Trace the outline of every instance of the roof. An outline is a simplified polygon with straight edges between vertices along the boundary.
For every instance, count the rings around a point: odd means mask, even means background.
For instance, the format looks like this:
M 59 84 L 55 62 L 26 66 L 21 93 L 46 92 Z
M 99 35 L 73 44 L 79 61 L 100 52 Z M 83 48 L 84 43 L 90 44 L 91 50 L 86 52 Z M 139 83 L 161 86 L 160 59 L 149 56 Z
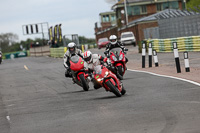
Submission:
M 159 3 L 168 2 L 169 0 L 126 0 L 127 4 L 127 5 L 131 6 L 138 5 L 143 5 L 155 3 Z M 124 7 L 124 0 L 119 0 L 118 2 L 111 7 L 111 9 L 115 9 L 120 7 Z M 182 1 L 180 0 L 170 0 L 170 3 L 172 1 Z
M 135 24 L 140 22 L 153 21 L 160 19 L 165 19 L 174 17 L 187 16 L 192 15 L 199 14 L 198 12 L 186 11 L 187 10 L 183 11 L 174 9 L 166 9 L 164 10 L 159 12 L 146 17 L 143 17 L 139 19 L 133 21 L 128 24 L 129 25 Z

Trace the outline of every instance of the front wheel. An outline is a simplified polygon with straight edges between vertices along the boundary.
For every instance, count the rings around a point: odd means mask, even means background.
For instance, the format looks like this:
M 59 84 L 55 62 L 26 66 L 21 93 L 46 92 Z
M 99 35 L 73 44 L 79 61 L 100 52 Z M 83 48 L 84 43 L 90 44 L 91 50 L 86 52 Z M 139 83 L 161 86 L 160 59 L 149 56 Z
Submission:
M 83 74 L 80 74 L 79 77 L 81 81 L 82 86 L 84 91 L 88 91 L 89 89 L 89 87 Z
M 122 66 L 117 66 L 117 77 L 121 80 L 123 80 L 123 75 Z
M 111 81 L 107 81 L 106 84 L 110 89 L 112 93 L 113 92 L 117 97 L 121 97 L 122 94 L 121 93 L 116 86 L 113 85 Z

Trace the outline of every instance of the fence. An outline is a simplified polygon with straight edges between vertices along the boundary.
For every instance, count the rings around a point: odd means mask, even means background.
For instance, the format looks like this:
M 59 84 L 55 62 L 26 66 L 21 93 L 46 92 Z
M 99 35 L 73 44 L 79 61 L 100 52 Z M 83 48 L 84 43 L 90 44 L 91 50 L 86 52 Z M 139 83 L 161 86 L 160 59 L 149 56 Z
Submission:
M 152 38 L 150 39 L 160 38 L 159 31 L 159 27 L 153 27 L 151 28 L 147 28 L 143 30 L 145 39 Z
M 173 50 L 172 42 L 173 44 L 173 42 L 177 42 L 179 51 L 200 51 L 200 36 L 192 36 L 188 37 L 181 37 L 177 38 L 161 39 L 153 39 L 147 40 L 147 46 L 151 41 L 152 45 L 152 48 L 158 52 L 172 52 Z
M 48 45 L 47 46 L 43 46 L 35 47 L 30 48 L 30 56 L 49 56 L 50 54 L 50 49 Z
M 169 38 L 173 38 L 187 36 L 196 36 L 200 35 L 200 14 L 194 14 L 196 15 L 192 15 L 177 17 L 173 17 L 165 19 L 160 19 L 158 20 L 159 28 L 160 39 Z

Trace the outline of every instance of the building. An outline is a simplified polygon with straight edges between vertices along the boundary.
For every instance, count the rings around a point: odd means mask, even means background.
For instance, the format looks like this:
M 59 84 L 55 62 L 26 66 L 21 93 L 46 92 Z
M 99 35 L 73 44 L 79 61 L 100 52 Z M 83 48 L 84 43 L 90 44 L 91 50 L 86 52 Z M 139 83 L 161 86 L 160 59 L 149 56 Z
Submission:
M 116 4 L 112 6 L 113 11 L 115 12 L 116 18 L 115 22 L 116 24 L 111 25 L 111 24 L 108 26 L 107 22 L 103 21 L 103 19 L 101 19 L 101 27 L 96 27 L 95 25 L 95 30 L 96 40 L 98 40 L 98 38 L 104 37 L 108 37 L 112 34 L 114 34 L 120 37 L 121 32 L 130 31 L 134 32 L 135 33 L 137 42 L 138 42 L 144 39 L 144 35 L 143 30 L 146 28 L 157 27 L 158 25 L 157 21 L 156 20 L 150 21 L 136 21 L 138 20 L 145 17 L 155 14 L 162 11 L 166 9 L 181 9 L 179 10 L 185 9 L 185 3 L 181 0 L 125 0 L 128 2 L 124 3 L 124 0 L 119 0 Z M 100 14 L 101 18 L 104 18 L 105 14 L 104 13 Z M 126 4 L 126 8 L 124 8 L 125 6 Z

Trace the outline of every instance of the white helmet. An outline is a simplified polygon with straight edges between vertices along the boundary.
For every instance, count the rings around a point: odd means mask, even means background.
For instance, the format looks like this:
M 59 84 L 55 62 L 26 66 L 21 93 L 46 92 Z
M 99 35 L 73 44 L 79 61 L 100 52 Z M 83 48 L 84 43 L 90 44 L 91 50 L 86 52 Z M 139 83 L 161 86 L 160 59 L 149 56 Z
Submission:
M 76 44 L 74 42 L 70 42 L 67 47 L 68 47 L 69 51 L 71 54 L 75 54 L 76 48 Z
M 117 43 L 117 36 L 115 35 L 111 35 L 109 38 L 111 44 L 114 45 Z
M 93 59 L 92 58 L 92 53 L 89 51 L 85 51 L 83 56 L 84 60 L 88 63 L 91 63 Z

